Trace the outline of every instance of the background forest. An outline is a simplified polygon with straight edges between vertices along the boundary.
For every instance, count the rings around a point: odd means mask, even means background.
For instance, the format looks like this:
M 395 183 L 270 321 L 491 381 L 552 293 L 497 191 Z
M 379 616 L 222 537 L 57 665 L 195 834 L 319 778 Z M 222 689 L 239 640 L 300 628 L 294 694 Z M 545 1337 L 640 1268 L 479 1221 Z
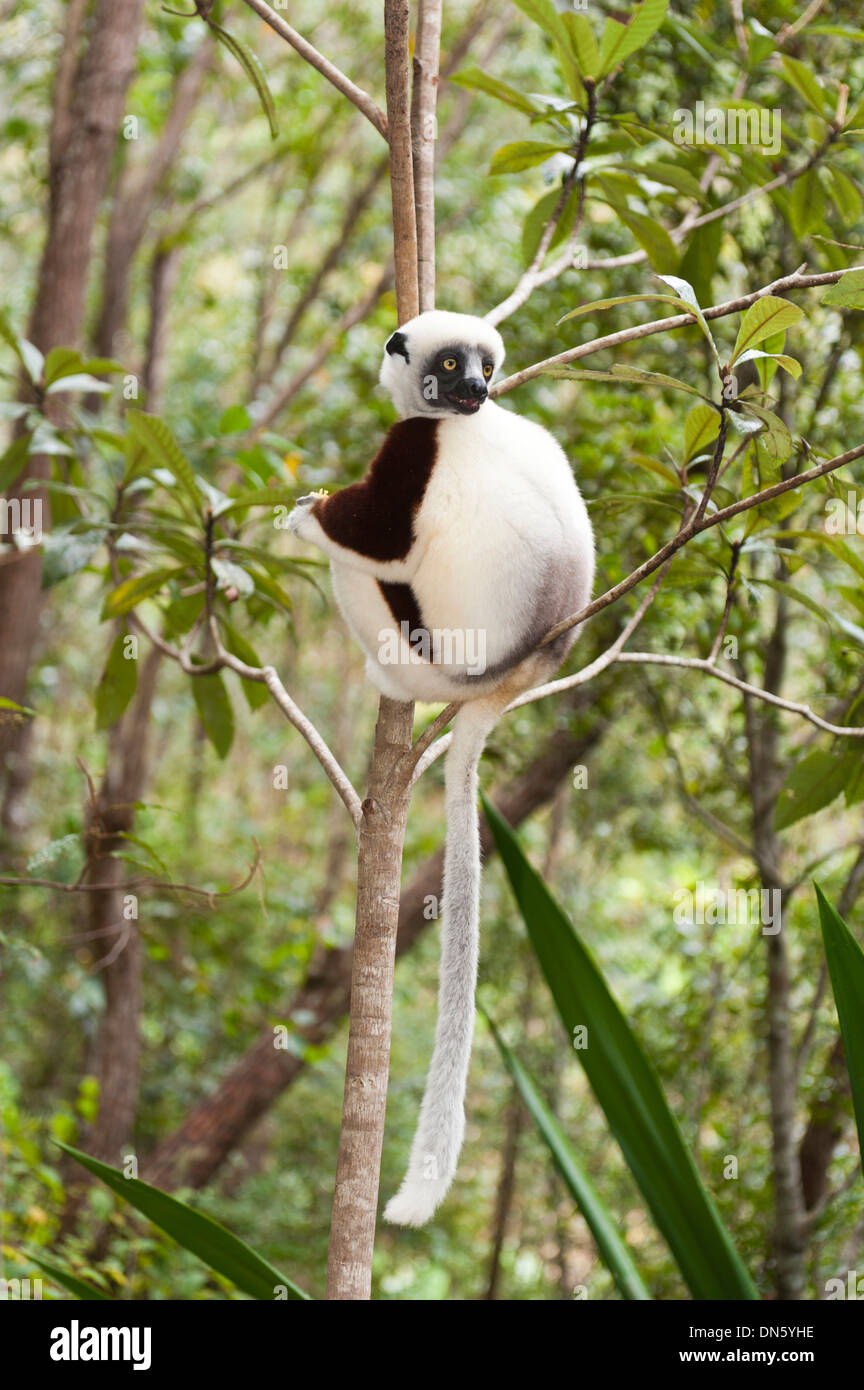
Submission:
M 57 1139 L 173 1193 L 223 1223 L 314 1298 L 323 1294 L 344 1075 L 356 877 L 353 825 L 316 759 L 261 684 L 225 671 L 189 676 L 214 658 L 201 612 L 217 611 L 222 643 L 239 663 L 271 665 L 364 796 L 377 706 L 333 604 L 325 565 L 280 525 L 295 496 L 360 478 L 394 414 L 376 384 L 382 346 L 398 322 L 387 146 L 373 120 L 242 0 L 179 15 L 152 0 L 0 0 L 2 497 L 44 501 L 42 544 L 7 533 L 0 556 L 0 1120 L 1 1277 L 33 1277 L 39 1256 L 114 1298 L 232 1299 L 246 1295 L 85 1174 Z M 864 445 L 862 275 L 842 275 L 864 256 L 864 30 L 854 3 L 565 4 L 546 0 L 448 0 L 443 11 L 435 189 L 437 305 L 496 319 L 512 372 L 653 320 L 742 299 L 740 310 L 638 336 L 517 382 L 501 402 L 549 427 L 571 458 L 597 534 L 600 596 L 655 554 L 710 492 L 706 515 Z M 843 1051 L 812 879 L 863 942 L 864 656 L 864 474 L 855 458 L 689 539 L 648 582 L 587 622 L 564 674 L 605 654 L 655 584 L 636 637 L 590 679 L 507 715 L 489 741 L 480 780 L 593 957 L 656 1072 L 689 1154 L 760 1297 L 818 1299 L 864 1261 L 861 1167 L 852 1092 L 863 1080 Z M 379 1227 L 372 1276 L 376 1300 L 618 1299 L 623 1287 L 482 1016 L 469 1081 L 467 1138 L 456 1183 L 434 1222 L 421 1232 Z M 488 832 L 479 997 L 576 1155 L 651 1298 L 684 1299 L 692 1289 L 568 1037 Z M 404 1168 L 435 1026 L 444 762 L 435 761 L 414 791 L 405 843 L 382 1195 L 392 1195 Z M 375 0 L 295 0 L 273 10 L 384 110 L 384 7 Z M 778 119 L 783 138 L 686 144 L 675 132 L 698 107 Z M 781 895 L 782 931 L 698 910 L 721 894 L 757 889 Z M 606 22 L 630 27 L 610 57 L 601 36 Z M 781 279 L 772 318 L 750 299 Z M 417 732 L 439 711 L 417 707 Z

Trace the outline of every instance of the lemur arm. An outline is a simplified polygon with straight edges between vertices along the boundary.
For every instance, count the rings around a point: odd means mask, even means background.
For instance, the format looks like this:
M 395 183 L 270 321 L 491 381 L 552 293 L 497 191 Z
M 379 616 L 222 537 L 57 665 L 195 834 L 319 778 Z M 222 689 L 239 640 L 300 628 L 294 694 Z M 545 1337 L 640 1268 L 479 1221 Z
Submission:
M 414 568 L 403 560 L 385 560 L 367 552 L 368 548 L 375 549 L 373 535 L 363 525 L 362 493 L 360 498 L 350 496 L 364 484 L 358 483 L 329 496 L 312 495 L 299 499 L 288 518 L 288 529 L 302 540 L 315 545 L 330 558 L 358 571 L 384 581 L 407 582 Z
M 328 556 L 377 579 L 394 582 L 410 582 L 415 568 L 413 522 L 435 462 L 437 420 L 418 417 L 399 422 L 391 429 L 365 478 L 329 496 L 311 496 L 300 499 L 287 519 L 290 531 L 318 547 Z

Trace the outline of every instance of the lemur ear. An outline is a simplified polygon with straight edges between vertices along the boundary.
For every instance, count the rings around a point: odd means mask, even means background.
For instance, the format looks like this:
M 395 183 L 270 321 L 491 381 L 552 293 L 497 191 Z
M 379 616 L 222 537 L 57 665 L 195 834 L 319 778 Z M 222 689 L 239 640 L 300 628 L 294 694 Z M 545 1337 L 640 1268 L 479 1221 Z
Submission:
M 406 363 L 410 363 L 410 359 L 407 347 L 407 337 L 402 331 L 396 331 L 391 336 L 385 345 L 385 349 L 388 355 L 402 355 L 405 359 Z

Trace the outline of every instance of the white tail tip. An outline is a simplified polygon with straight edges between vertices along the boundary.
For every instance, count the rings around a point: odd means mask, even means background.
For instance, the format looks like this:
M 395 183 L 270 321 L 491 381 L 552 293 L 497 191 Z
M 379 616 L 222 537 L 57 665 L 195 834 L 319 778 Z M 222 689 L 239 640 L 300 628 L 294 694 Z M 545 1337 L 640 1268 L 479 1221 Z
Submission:
M 398 1192 L 388 1203 L 384 1211 L 384 1219 L 391 1224 L 413 1227 L 421 1227 L 429 1221 L 446 1193 L 448 1184 L 432 1180 L 422 1180 L 418 1182 L 405 1181 Z

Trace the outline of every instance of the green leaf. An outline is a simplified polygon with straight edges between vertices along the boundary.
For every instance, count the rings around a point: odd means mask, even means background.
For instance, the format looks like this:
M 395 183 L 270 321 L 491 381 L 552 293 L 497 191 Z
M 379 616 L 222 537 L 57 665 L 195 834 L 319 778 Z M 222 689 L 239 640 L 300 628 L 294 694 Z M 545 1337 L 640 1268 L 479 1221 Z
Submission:
M 126 579 L 117 588 L 107 595 L 103 605 L 101 616 L 102 620 L 123 615 L 131 610 L 140 602 L 154 595 L 173 578 L 185 573 L 185 567 L 165 567 Z
M 550 1150 L 555 1164 L 591 1231 L 602 1257 L 624 1298 L 630 1300 L 649 1301 L 650 1297 L 615 1221 L 580 1162 L 557 1121 L 537 1091 L 530 1077 L 501 1036 L 492 1019 L 482 1009 L 500 1052 L 525 1104 Z
M 731 360 L 734 364 L 741 352 L 756 346 L 766 338 L 780 331 L 784 331 L 799 322 L 803 316 L 801 309 L 793 303 L 772 295 L 765 295 L 749 307 L 743 316 Z
M 565 152 L 571 148 L 569 144 L 534 141 L 515 141 L 501 146 L 492 157 L 489 170 L 490 174 L 502 174 L 518 172 L 546 161 L 554 154 Z
M 77 372 L 83 370 L 83 360 L 78 350 L 62 347 L 56 347 L 49 352 L 45 360 L 44 371 L 44 379 L 46 386 L 68 373 Z
M 860 310 L 864 308 L 864 267 L 852 269 L 843 275 L 839 281 L 830 286 L 822 297 L 822 303 L 832 307 Z
M 773 353 L 755 349 L 749 349 L 736 359 L 739 364 L 746 361 L 763 359 L 775 362 L 785 370 L 795 379 L 799 379 L 802 371 L 801 365 L 796 359 L 780 353 Z
M 220 759 L 224 759 L 230 750 L 234 735 L 233 713 L 229 697 L 220 673 L 205 676 L 193 677 L 192 682 L 192 692 L 199 718 L 206 734 Z
M 106 394 L 110 394 L 112 389 L 110 385 L 87 373 L 78 373 L 60 377 L 47 387 L 46 395 L 51 395 L 63 392 L 84 391 Z
M 183 1248 L 198 1256 L 213 1270 L 229 1280 L 254 1299 L 273 1301 L 275 1287 L 282 1286 L 287 1290 L 287 1298 L 294 1300 L 308 1300 L 308 1296 L 255 1251 L 212 1218 L 139 1179 L 123 1177 L 122 1172 L 56 1139 L 59 1147 L 172 1238 Z
M 41 587 L 47 589 L 85 568 L 99 551 L 105 540 L 104 530 L 94 528 L 80 529 L 81 523 L 78 519 L 63 526 L 57 526 L 44 536 L 42 545 L 43 557 Z
M 772 469 L 777 469 L 791 453 L 793 445 L 792 437 L 785 423 L 779 416 L 747 399 L 740 401 L 744 410 L 759 419 L 764 427 L 757 437 L 757 444 L 760 450 L 760 459 Z
M 673 272 L 677 268 L 680 257 L 679 252 L 665 228 L 655 219 L 637 212 L 619 203 L 615 207 L 618 216 L 632 234 L 639 245 L 645 252 L 652 266 L 658 273 Z
M 637 164 L 625 163 L 618 166 L 652 182 L 664 184 L 694 199 L 701 204 L 705 202 L 705 194 L 695 176 L 681 166 L 661 161 L 651 161 Z
M 180 484 L 186 496 L 197 514 L 201 515 L 202 508 L 201 495 L 196 483 L 193 470 L 167 424 L 157 416 L 134 410 L 128 410 L 127 417 L 131 442 L 140 446 L 155 465 L 168 471 Z
M 480 91 L 497 99 L 529 115 L 541 113 L 545 108 L 543 104 L 485 73 L 479 67 L 469 67 L 449 78 L 450 82 L 468 89 Z
M 694 229 L 689 238 L 679 265 L 679 272 L 692 286 L 699 302 L 703 304 L 710 304 L 713 299 L 712 288 L 714 276 L 717 272 L 723 235 L 723 220 L 719 219 Z
M 784 77 L 788 84 L 793 87 L 810 107 L 823 119 L 827 119 L 830 114 L 830 104 L 827 97 L 814 75 L 804 63 L 785 54 L 781 54 L 780 59 Z
M 707 404 L 700 403 L 693 407 L 685 420 L 684 439 L 685 450 L 683 462 L 688 463 L 696 455 L 704 451 L 707 445 L 717 438 L 720 428 L 721 416 L 717 409 Z
M 125 655 L 129 639 L 125 632 L 119 632 L 115 638 L 109 651 L 108 657 L 94 696 L 97 729 L 108 729 L 118 721 L 134 696 L 137 685 L 137 661 Z
M 39 383 L 42 379 L 45 359 L 40 350 L 33 344 L 22 337 L 19 341 L 19 355 L 29 378 L 34 385 Z
M 632 452 L 627 454 L 627 462 L 635 464 L 660 477 L 676 489 L 680 487 L 681 481 L 674 469 L 667 464 L 650 456 Z
M 668 0 L 643 0 L 625 26 L 612 19 L 605 20 L 601 44 L 599 76 L 604 76 L 631 54 L 644 47 L 663 22 L 668 6 Z
M 224 645 L 230 653 L 251 667 L 261 668 L 262 664 L 255 650 L 245 638 L 224 619 L 222 624 Z M 240 677 L 241 685 L 248 704 L 253 711 L 267 703 L 270 698 L 268 687 L 262 682 Z
M 804 607 L 830 628 L 833 620 L 831 614 L 807 594 L 784 581 L 764 577 L 760 577 L 758 581 L 758 587 L 766 586 L 782 594 L 788 598 Z M 743 550 L 747 551 L 751 547 L 745 546 Z
M 775 828 L 780 831 L 824 808 L 842 793 L 853 771 L 852 759 L 857 764 L 861 754 L 837 754 L 824 750 L 816 750 L 796 764 L 787 778 L 778 798 L 775 814 Z
M 0 493 L 4 493 L 16 482 L 27 466 L 31 453 L 31 445 L 33 437 L 32 433 L 26 433 L 13 440 L 0 459 Z
M 27 1257 L 58 1284 L 74 1294 L 78 1299 L 86 1301 L 111 1301 L 108 1295 L 96 1287 L 79 1278 L 67 1268 L 33 1255 Z
M 268 122 L 271 138 L 275 140 L 278 136 L 278 127 L 275 106 L 267 81 L 264 69 L 256 54 L 243 43 L 208 17 L 207 22 L 208 26 L 217 38 L 240 63 L 255 88 Z
M 576 1052 L 628 1164 L 694 1298 L 699 1299 L 756 1300 L 757 1292 L 731 1241 L 698 1174 L 651 1065 L 592 958 L 543 881 L 530 864 L 512 830 L 493 807 L 484 801 L 485 814 L 540 964 L 569 1038 L 577 1027 L 586 1027 L 588 1046 Z
M 566 36 L 561 16 L 551 0 L 514 0 L 519 9 L 550 36 L 559 42 Z
M 689 310 L 689 306 L 683 304 L 678 296 L 659 294 L 632 294 L 593 301 L 583 304 L 566 314 L 556 321 L 556 326 L 575 318 L 627 303 L 640 302 L 660 302 Z
M 250 415 L 244 406 L 238 404 L 228 407 L 223 413 L 219 422 L 218 431 L 220 435 L 244 432 L 250 428 L 252 423 Z
M 236 511 L 259 505 L 272 507 L 281 506 L 293 507 L 301 490 L 298 484 L 268 486 L 244 491 L 237 496 L 228 498 L 225 503 L 214 509 L 214 516 L 220 519 Z
M 839 1019 L 851 1088 L 859 1141 L 859 1160 L 864 1168 L 864 952 L 841 917 L 825 897 L 818 884 L 814 884 L 819 908 L 820 921 L 827 963 Z
M 850 226 L 858 222 L 862 209 L 862 197 L 854 182 L 844 173 L 837 168 L 827 167 L 825 171 L 829 181 L 829 193 L 839 213 L 845 224 Z
M 571 51 L 583 77 L 594 77 L 600 66 L 600 51 L 591 26 L 583 15 L 565 11 L 561 17 Z
M 522 255 L 525 263 L 530 264 L 535 256 L 545 229 L 550 219 L 554 215 L 560 201 L 562 191 L 560 186 L 555 186 L 542 196 L 526 216 L 522 232 Z M 549 249 L 553 249 L 569 236 L 572 229 L 579 201 L 578 190 L 574 189 L 562 214 L 549 244 Z
M 715 360 L 719 364 L 719 355 L 713 337 L 698 300 L 693 286 L 679 276 L 662 274 L 657 277 L 672 288 L 695 317 L 699 326 L 710 346 Z
M 825 214 L 825 195 L 817 171 L 811 168 L 795 181 L 789 203 L 789 220 L 795 235 L 799 238 L 805 237 L 823 225 Z
M 0 709 L 9 710 L 14 712 L 23 714 L 29 717 L 35 717 L 36 713 L 34 709 L 23 706 L 5 697 L 0 697 Z
M 632 382 L 652 384 L 680 390 L 707 400 L 700 392 L 690 385 L 670 376 L 633 367 L 615 364 L 609 371 L 562 366 L 545 369 L 543 374 L 566 379 L 580 379 L 615 382 Z

